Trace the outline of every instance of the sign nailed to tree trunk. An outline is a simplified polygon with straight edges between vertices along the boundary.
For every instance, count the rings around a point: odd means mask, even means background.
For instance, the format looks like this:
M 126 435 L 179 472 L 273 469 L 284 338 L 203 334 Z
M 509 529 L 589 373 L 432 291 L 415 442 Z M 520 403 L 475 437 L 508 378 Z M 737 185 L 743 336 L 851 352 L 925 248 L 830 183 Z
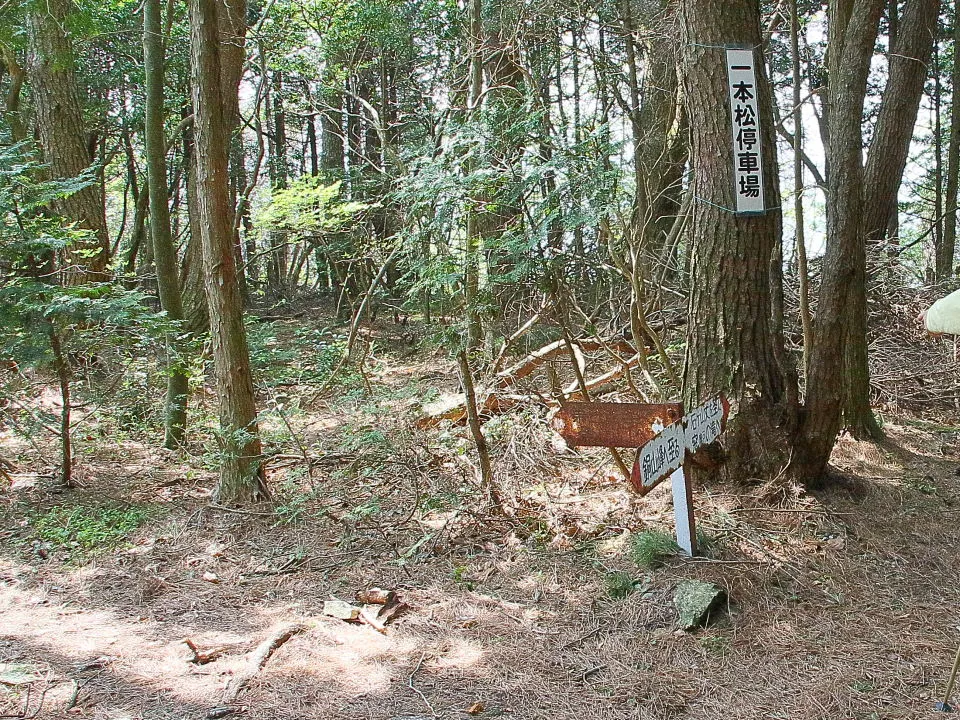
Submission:
M 755 66 L 755 54 L 753 49 L 727 48 L 726 53 L 732 131 L 736 210 L 737 214 L 761 214 L 765 211 L 759 108 Z

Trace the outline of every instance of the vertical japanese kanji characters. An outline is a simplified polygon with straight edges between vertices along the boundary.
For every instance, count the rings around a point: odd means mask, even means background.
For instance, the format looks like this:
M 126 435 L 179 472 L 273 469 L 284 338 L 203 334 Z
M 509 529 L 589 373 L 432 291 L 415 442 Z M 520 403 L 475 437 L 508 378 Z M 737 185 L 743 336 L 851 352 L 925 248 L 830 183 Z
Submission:
M 764 211 L 763 178 L 754 54 L 753 50 L 727 49 L 726 54 L 732 125 L 736 209 L 737 213 L 756 213 Z

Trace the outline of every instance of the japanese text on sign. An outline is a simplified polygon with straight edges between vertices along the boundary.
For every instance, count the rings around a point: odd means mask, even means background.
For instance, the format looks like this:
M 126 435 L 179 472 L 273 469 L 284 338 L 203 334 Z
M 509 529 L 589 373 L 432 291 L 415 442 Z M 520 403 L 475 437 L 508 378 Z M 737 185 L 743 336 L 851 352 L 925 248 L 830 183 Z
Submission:
M 724 401 L 721 397 L 717 397 L 704 403 L 695 409 L 687 413 L 684 419 L 685 423 L 686 447 L 690 453 L 694 453 L 702 447 L 713 442 L 718 439 L 723 430 L 727 410 Z
M 650 488 L 682 465 L 685 454 L 685 446 L 684 425 L 682 421 L 668 426 L 641 449 L 637 461 L 639 466 L 641 483 L 644 488 Z
M 759 109 L 753 49 L 727 49 L 726 54 L 731 112 L 736 208 L 737 213 L 760 213 L 764 212 L 763 174 L 759 119 Z

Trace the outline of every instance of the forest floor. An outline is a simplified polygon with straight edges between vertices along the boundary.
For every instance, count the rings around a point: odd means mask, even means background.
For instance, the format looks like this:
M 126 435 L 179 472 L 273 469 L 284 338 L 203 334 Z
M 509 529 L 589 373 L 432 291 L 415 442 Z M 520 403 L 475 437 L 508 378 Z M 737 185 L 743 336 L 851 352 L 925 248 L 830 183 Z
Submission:
M 548 429 L 542 408 L 521 408 L 487 421 L 495 474 L 511 509 L 507 516 L 490 514 L 475 483 L 474 451 L 466 428 L 449 424 L 418 430 L 422 405 L 457 389 L 456 366 L 439 351 L 424 350 L 408 329 L 384 325 L 368 359 L 368 375 L 344 374 L 334 393 L 315 400 L 314 365 L 329 360 L 311 320 L 300 319 L 255 326 L 259 357 L 265 438 L 275 503 L 236 512 L 210 505 L 215 476 L 209 438 L 178 454 L 158 449 L 158 431 L 104 411 L 91 417 L 77 433 L 79 490 L 62 490 L 50 476 L 56 445 L 3 432 L 0 453 L 9 463 L 9 486 L 0 491 L 0 717 L 333 719 L 408 720 L 434 718 L 601 719 L 638 718 L 927 718 L 943 693 L 958 639 L 960 596 L 960 493 L 956 417 L 884 414 L 885 445 L 842 439 L 833 458 L 838 480 L 828 492 L 771 494 L 771 485 L 696 488 L 695 499 L 706 558 L 668 557 L 659 567 L 642 553 L 642 539 L 673 530 L 668 487 L 638 499 L 615 474 L 604 451 L 566 451 Z M 727 590 L 728 602 L 704 630 L 678 631 L 672 591 L 685 578 L 708 580 Z M 381 629 L 324 615 L 324 603 L 375 587 L 394 590 L 405 607 Z M 251 677 L 257 647 L 286 630 L 293 633 Z M 212 398 L 208 393 L 193 419 L 210 421 Z M 218 657 L 197 663 L 185 640 Z M 56 405 L 48 390 L 33 401 Z

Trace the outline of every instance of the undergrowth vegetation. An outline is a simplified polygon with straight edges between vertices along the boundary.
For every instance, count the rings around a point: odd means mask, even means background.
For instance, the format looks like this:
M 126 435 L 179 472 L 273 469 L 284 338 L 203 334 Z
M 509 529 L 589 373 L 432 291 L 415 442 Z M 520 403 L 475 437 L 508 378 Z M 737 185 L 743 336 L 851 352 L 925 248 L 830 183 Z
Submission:
M 48 510 L 31 512 L 27 516 L 27 521 L 37 540 L 59 550 L 65 550 L 74 557 L 115 548 L 129 540 L 131 535 L 146 522 L 159 516 L 158 509 L 139 505 L 104 504 L 96 505 L 57 506 Z

